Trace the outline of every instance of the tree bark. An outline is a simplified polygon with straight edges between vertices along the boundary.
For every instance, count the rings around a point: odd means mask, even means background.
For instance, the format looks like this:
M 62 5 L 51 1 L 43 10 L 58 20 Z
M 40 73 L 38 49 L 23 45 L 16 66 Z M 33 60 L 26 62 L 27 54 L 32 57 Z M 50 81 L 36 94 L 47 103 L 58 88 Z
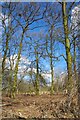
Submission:
M 53 33 L 53 29 L 51 29 L 50 38 L 51 42 L 50 43 L 50 48 L 51 52 L 50 61 L 51 75 L 51 94 L 55 93 L 54 92 L 54 76 L 53 63 L 53 57 L 52 59 L 53 53 L 53 39 L 52 35 Z
M 39 64 L 38 57 L 38 53 L 35 49 L 36 59 L 36 71 L 37 69 L 36 76 L 36 82 L 35 86 L 36 90 L 36 95 L 39 95 Z
M 48 41 L 46 41 L 46 51 L 50 60 L 50 64 L 51 76 L 51 89 L 50 90 L 52 91 L 50 91 L 52 95 L 54 92 L 54 75 L 53 62 L 53 43 L 54 45 L 53 40 L 53 35 L 52 37 L 53 33 L 53 24 L 50 28 L 49 33 L 50 31 L 50 37 L 49 35 L 50 42 L 49 40 L 50 44 L 50 49 L 49 47 L 50 51 L 49 53 L 48 48 Z M 46 38 L 46 40 L 47 40 L 47 39 Z
M 54 78 L 53 69 L 52 58 L 50 58 L 50 62 L 51 72 L 51 94 L 55 93 L 54 92 Z
M 20 59 L 21 52 L 22 48 L 22 44 L 24 36 L 24 31 L 23 31 L 21 39 L 19 46 L 18 56 L 17 61 L 15 66 L 14 75 L 13 87 L 13 91 L 12 95 L 13 93 L 13 97 L 14 99 L 17 92 L 17 80 L 18 68 L 19 63 Z
M 76 69 L 77 71 L 76 66 L 76 41 L 74 37 L 74 34 L 73 36 L 73 40 L 74 38 L 73 45 L 73 50 L 74 54 L 73 59 L 73 66 L 75 78 L 76 82 L 77 80 L 77 74 Z
M 67 87 L 69 95 L 70 94 L 72 87 L 72 58 L 70 50 L 70 41 L 68 36 L 69 32 L 68 27 L 68 17 L 66 9 L 66 4 L 68 3 L 64 2 L 62 4 L 62 9 L 63 19 L 63 23 L 65 38 L 65 44 L 66 54 L 67 62 L 66 60 L 67 64 L 68 78 L 68 82 Z
M 2 74 L 4 74 L 5 66 L 5 62 L 7 55 L 8 47 L 9 35 L 7 35 L 6 42 L 6 47 L 3 58 L 2 63 Z

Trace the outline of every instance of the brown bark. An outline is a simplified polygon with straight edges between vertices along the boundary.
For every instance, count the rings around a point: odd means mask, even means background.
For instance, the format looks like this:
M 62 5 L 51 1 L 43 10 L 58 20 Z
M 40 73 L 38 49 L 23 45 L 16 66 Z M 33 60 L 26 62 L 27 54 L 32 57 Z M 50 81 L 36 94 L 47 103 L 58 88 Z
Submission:
M 62 9 L 63 19 L 63 23 L 65 38 L 65 44 L 66 54 L 67 62 L 66 60 L 67 64 L 68 78 L 68 82 L 67 87 L 69 94 L 71 92 L 72 86 L 72 58 L 70 50 L 70 41 L 68 36 L 69 32 L 68 27 L 68 17 L 66 9 L 66 4 L 68 3 L 64 2 L 62 4 Z
M 39 95 L 39 62 L 38 55 L 38 51 L 35 50 L 36 58 L 36 71 L 37 69 L 36 76 L 36 80 L 35 85 L 36 91 L 36 95 Z

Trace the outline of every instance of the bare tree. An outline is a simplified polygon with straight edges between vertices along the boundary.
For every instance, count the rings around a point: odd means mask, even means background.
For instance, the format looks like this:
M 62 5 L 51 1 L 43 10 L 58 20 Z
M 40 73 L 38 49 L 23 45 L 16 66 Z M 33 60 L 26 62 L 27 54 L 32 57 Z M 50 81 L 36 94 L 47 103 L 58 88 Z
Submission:
M 55 56 L 55 46 L 54 45 L 56 40 L 57 28 L 58 30 L 57 25 L 59 22 L 60 17 L 59 13 L 56 12 L 53 7 L 54 4 L 50 4 L 52 5 L 48 6 L 48 9 L 46 13 L 48 14 L 46 15 L 45 16 L 45 21 L 48 25 L 48 32 L 46 38 L 46 42 L 45 46 L 46 46 L 47 57 L 49 58 L 50 64 L 51 78 L 51 94 L 55 93 L 54 92 L 54 61 L 59 59 L 58 58 L 58 57 Z
M 42 16 L 39 16 L 40 12 L 40 5 L 39 5 L 36 3 L 26 3 L 26 5 L 24 5 L 24 8 L 21 14 L 19 10 L 21 9 L 18 9 L 19 6 L 22 7 L 22 5 L 20 2 L 18 6 L 17 4 L 18 14 L 18 16 L 26 21 L 24 23 L 26 24 L 22 25 L 22 24 L 20 20 L 21 19 L 16 19 L 16 16 L 13 16 L 14 18 L 17 22 L 18 23 L 19 23 L 22 29 L 22 33 L 20 42 L 19 46 L 18 55 L 17 61 L 15 66 L 14 75 L 14 79 L 13 92 L 13 96 L 14 98 L 16 93 L 17 87 L 17 79 L 18 67 L 20 59 L 21 52 L 22 50 L 22 46 L 24 38 L 25 33 L 26 33 L 29 28 L 29 26 L 33 24 L 35 22 L 39 20 L 43 19 L 43 14 L 40 15 Z M 27 10 L 27 11 L 24 10 L 28 9 Z
M 67 63 L 68 77 L 68 89 L 69 95 L 72 87 L 72 58 L 70 50 L 70 42 L 68 34 L 69 35 L 68 21 L 68 18 L 67 13 L 68 15 L 66 8 L 66 4 L 68 3 L 64 2 L 62 3 L 62 7 L 63 21 L 64 30 L 65 38 L 65 45 L 66 53 Z

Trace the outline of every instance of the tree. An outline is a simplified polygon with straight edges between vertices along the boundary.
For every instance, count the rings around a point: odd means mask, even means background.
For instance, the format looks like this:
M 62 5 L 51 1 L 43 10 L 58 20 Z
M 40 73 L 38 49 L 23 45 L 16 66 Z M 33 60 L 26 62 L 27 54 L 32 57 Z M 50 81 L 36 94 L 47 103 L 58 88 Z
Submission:
M 51 94 L 53 94 L 54 90 L 54 74 L 53 61 L 53 46 L 54 42 L 53 37 L 53 28 L 51 28 L 50 31 L 50 39 L 49 37 L 50 41 L 50 47 L 48 49 L 48 39 L 46 42 L 46 49 L 48 56 L 50 59 L 50 63 L 51 77 Z M 50 52 L 49 53 L 49 51 L 50 51 Z
M 1 16 L 2 24 L 2 30 L 3 32 L 2 37 L 2 41 L 3 49 L 2 47 L 3 51 L 2 49 L 3 56 L 2 63 L 2 81 L 4 82 L 5 77 L 6 73 L 6 68 L 7 70 L 6 63 L 7 57 L 9 57 L 10 45 L 11 39 L 12 39 L 15 32 L 15 29 L 19 26 L 17 25 L 14 26 L 13 23 L 14 25 L 14 19 L 11 19 L 12 15 L 12 14 L 15 10 L 15 6 L 16 7 L 14 4 L 13 6 L 11 2 L 9 3 L 3 3 L 2 6 L 2 12 Z M 11 73 L 11 72 L 10 70 L 9 79 L 5 78 L 8 80 L 8 86 L 9 84 L 8 88 L 10 92 L 11 91 L 10 88 L 12 78 Z
M 38 61 L 36 58 L 37 57 L 35 51 L 34 53 L 35 55 L 35 60 L 31 62 L 30 67 L 30 71 L 28 71 L 29 77 L 30 77 L 29 81 L 30 85 L 31 83 L 35 90 L 35 92 L 38 96 L 39 95 L 40 87 L 45 86 L 46 86 L 46 81 L 42 74 L 41 72 L 40 74 L 40 65 L 39 61 L 40 63 L 40 58 L 38 58 Z M 40 55 L 41 54 L 37 52 L 38 56 L 39 57 Z M 37 66 L 37 64 L 38 64 L 38 65 Z M 37 71 L 38 71 L 38 72 L 37 73 Z M 30 89 L 31 91 L 31 88 Z
M 21 52 L 22 50 L 22 46 L 24 38 L 25 33 L 26 33 L 29 28 L 29 26 L 35 22 L 40 20 L 43 19 L 43 15 L 42 13 L 40 17 L 39 15 L 40 11 L 40 6 L 36 3 L 26 3 L 25 6 L 23 3 L 23 5 L 19 3 L 19 6 L 17 4 L 17 10 L 20 5 L 20 8 L 21 6 L 23 10 L 22 13 L 18 13 L 18 15 L 19 17 L 24 19 L 25 20 L 25 24 L 24 22 L 25 26 L 23 26 L 19 18 L 19 20 L 15 18 L 17 17 L 15 16 L 14 18 L 20 25 L 22 29 L 22 33 L 20 42 L 19 46 L 18 55 L 17 61 L 15 66 L 14 75 L 14 79 L 13 92 L 13 96 L 14 98 L 17 90 L 17 79 L 18 67 L 20 59 Z M 24 10 L 27 9 L 26 11 Z M 24 5 L 24 7 L 22 6 Z
M 57 13 L 53 7 L 54 4 L 50 4 L 50 7 L 49 5 L 45 15 L 45 19 L 44 19 L 48 26 L 48 32 L 45 39 L 46 39 L 46 45 L 45 43 L 47 55 L 48 59 L 49 57 L 50 64 L 51 78 L 51 94 L 55 93 L 54 92 L 54 61 L 58 59 L 55 55 L 55 46 L 54 45 L 56 41 L 55 35 L 56 37 L 56 31 L 57 29 L 56 24 L 60 23 L 59 22 L 60 17 L 59 13 Z
M 12 31 L 10 19 L 11 19 L 11 11 L 9 10 L 10 8 L 10 4 L 4 3 L 6 4 L 2 6 L 3 15 L 2 16 L 2 23 L 3 33 L 4 31 L 3 36 L 3 44 L 6 44 L 5 45 L 5 49 L 3 45 L 3 51 L 4 53 L 2 63 L 2 74 L 4 74 L 5 66 L 5 61 L 8 54 L 9 46 L 9 41 L 12 36 L 13 31 Z M 5 15 L 6 13 L 5 12 L 5 8 L 9 11 L 7 15 Z M 4 43 L 4 39 L 6 39 L 5 42 L 6 43 Z
M 73 69 L 76 83 L 77 81 L 77 50 L 78 46 L 77 48 L 78 35 L 77 33 L 78 27 L 78 23 L 77 25 L 78 17 L 77 19 L 78 13 L 77 14 L 78 10 L 78 7 L 75 8 L 75 6 L 73 10 L 72 9 L 71 22 L 71 30 L 72 42 L 71 43 L 73 51 L 73 59 L 72 57 L 73 61 Z
M 68 3 L 64 2 L 62 4 L 62 8 L 63 22 L 64 29 L 65 39 L 65 46 L 66 52 L 67 64 L 68 78 L 68 86 L 67 84 L 68 90 L 69 95 L 71 92 L 73 82 L 72 81 L 72 58 L 70 50 L 71 50 L 70 46 L 69 33 L 68 22 L 68 18 L 67 14 L 69 13 L 67 13 L 66 4 Z

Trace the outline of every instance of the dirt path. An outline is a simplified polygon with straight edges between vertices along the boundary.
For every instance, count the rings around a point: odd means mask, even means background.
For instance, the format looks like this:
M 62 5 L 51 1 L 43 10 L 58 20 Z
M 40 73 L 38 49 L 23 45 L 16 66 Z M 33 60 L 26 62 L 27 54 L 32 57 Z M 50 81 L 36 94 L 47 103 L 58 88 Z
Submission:
M 23 94 L 25 95 L 19 95 L 15 98 L 17 99 L 12 99 L 8 97 L 3 97 L 3 101 L 2 99 L 3 105 L 2 113 L 3 118 L 68 118 L 68 117 L 72 118 L 73 117 L 74 119 L 75 115 L 74 117 L 73 113 L 72 113 L 67 110 L 67 104 L 65 104 L 66 99 L 66 95 L 52 95 L 54 96 L 46 95 L 46 94 L 38 96 L 34 95 L 30 96 L 30 95 Z M 73 107 L 75 107 L 75 102 L 74 105 Z

